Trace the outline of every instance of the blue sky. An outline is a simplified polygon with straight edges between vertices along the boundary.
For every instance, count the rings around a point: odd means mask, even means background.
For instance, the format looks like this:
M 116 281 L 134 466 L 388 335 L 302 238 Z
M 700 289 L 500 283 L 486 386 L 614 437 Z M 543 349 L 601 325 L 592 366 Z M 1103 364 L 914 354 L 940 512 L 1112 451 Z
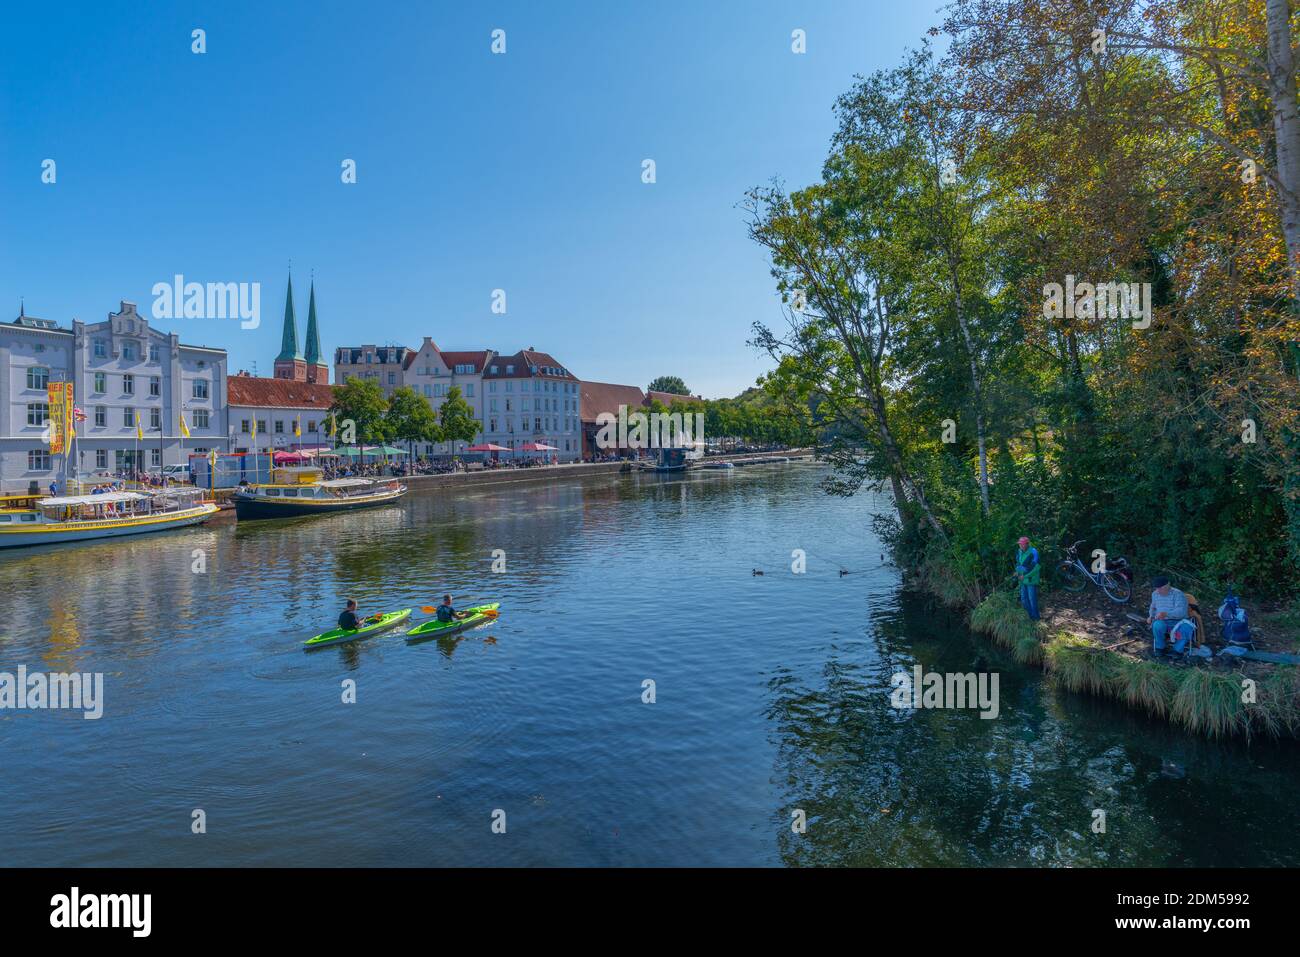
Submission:
M 747 238 L 739 203 L 746 189 L 776 176 L 795 186 L 815 180 L 832 131 L 832 103 L 857 74 L 892 66 L 940 20 L 936 1 L 548 3 L 189 3 L 5 4 L 0 25 L 0 315 L 15 317 L 21 295 L 30 314 L 59 321 L 100 321 L 125 298 L 150 311 L 153 285 L 178 273 L 195 282 L 261 282 L 261 326 L 244 331 L 234 319 L 160 321 L 188 342 L 228 348 L 231 366 L 269 375 L 279 342 L 287 264 L 292 260 L 301 337 L 310 271 L 314 269 L 324 349 L 371 342 L 417 346 L 427 334 L 445 349 L 547 350 L 582 378 L 644 385 L 657 374 L 676 374 L 705 396 L 736 394 L 769 366 L 746 342 L 753 320 L 779 321 L 778 303 L 762 251 Z M 507 314 L 491 313 L 492 290 L 506 290 Z M 807 54 L 791 53 L 791 30 L 807 33 Z M 506 30 L 506 54 L 489 51 L 494 28 Z M 190 52 L 194 28 L 206 30 L 207 53 Z M 342 160 L 357 162 L 357 183 L 341 183 Z M 42 161 L 56 161 L 57 183 L 41 183 Z M 641 163 L 655 160 L 657 183 L 641 183 Z

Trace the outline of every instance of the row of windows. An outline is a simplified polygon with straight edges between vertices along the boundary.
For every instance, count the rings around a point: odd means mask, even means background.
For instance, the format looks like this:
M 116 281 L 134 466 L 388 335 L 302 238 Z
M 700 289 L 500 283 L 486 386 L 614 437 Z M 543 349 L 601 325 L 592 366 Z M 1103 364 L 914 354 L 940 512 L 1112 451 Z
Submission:
M 48 388 L 50 372 L 49 367 L 29 366 L 26 373 L 27 389 L 44 390 Z M 206 379 L 192 379 L 191 384 L 191 397 L 195 399 L 208 399 L 210 395 L 210 382 Z M 95 394 L 108 394 L 108 373 L 95 371 L 93 379 L 93 390 Z M 122 394 L 135 395 L 135 375 L 125 373 L 122 377 Z M 151 376 L 149 380 L 149 395 L 153 397 L 161 397 L 161 377 Z
M 274 432 L 280 435 L 292 430 L 292 421 L 288 422 L 290 427 L 286 428 L 286 420 L 278 419 L 274 421 Z M 305 423 L 305 432 L 309 434 L 316 434 L 318 430 L 318 423 L 314 420 L 310 420 Z M 245 434 L 251 434 L 252 419 L 242 419 L 241 424 L 241 432 Z M 257 419 L 257 432 L 264 435 L 267 431 L 267 420 Z
M 407 350 L 402 347 L 396 347 L 389 349 L 378 349 L 378 357 L 376 361 L 376 352 L 366 351 L 363 356 L 359 350 L 347 350 L 341 349 L 336 352 L 336 364 L 376 364 L 394 364 L 402 362 Z
M 27 403 L 27 426 L 43 427 L 48 423 L 50 415 L 49 403 Z M 192 425 L 199 428 L 208 428 L 210 420 L 210 411 L 203 409 L 191 410 Z M 108 424 L 108 411 L 106 406 L 94 406 L 94 427 L 106 428 Z M 149 428 L 153 430 L 161 430 L 161 410 L 156 407 L 149 410 Z M 136 410 L 131 407 L 123 407 L 122 412 L 122 427 L 134 427 Z
M 380 373 L 374 372 L 363 372 L 359 373 L 348 373 L 345 378 L 349 380 L 353 378 L 375 380 L 382 383 L 385 379 Z M 386 379 L 388 385 L 396 385 L 398 375 L 394 372 L 388 372 Z
M 140 344 L 129 340 L 121 340 L 121 358 L 126 361 L 136 361 L 141 353 Z M 102 339 L 94 339 L 92 345 L 93 357 L 102 359 L 108 357 L 108 340 Z M 148 362 L 160 362 L 160 347 L 156 345 L 149 345 L 148 350 Z
M 447 384 L 435 383 L 431 386 L 427 383 L 423 387 L 423 394 L 425 398 L 438 398 L 445 397 L 453 386 Z M 471 398 L 475 397 L 475 387 L 473 383 L 465 383 L 463 393 L 466 398 Z
M 453 370 L 453 374 L 461 375 L 464 374 L 474 374 L 476 370 L 474 365 L 469 363 L 454 364 Z M 438 367 L 430 366 L 421 366 L 416 371 L 417 375 L 435 377 L 441 374 Z
M 577 383 L 564 382 L 562 383 L 551 380 L 522 380 L 520 387 L 520 392 L 560 392 L 577 394 Z M 513 392 L 514 381 L 510 380 L 505 380 L 504 385 L 504 392 Z M 497 382 L 491 379 L 488 383 L 488 392 L 497 392 Z
M 577 431 L 577 420 L 569 418 L 533 417 L 533 431 L 555 431 L 572 432 Z M 512 434 L 516 431 L 514 419 L 506 418 L 499 420 L 492 416 L 489 421 L 489 434 L 497 434 L 501 432 Z M 529 417 L 521 416 L 518 421 L 519 425 L 518 432 L 528 432 Z M 502 428 L 498 430 L 498 421 L 502 423 Z
M 522 404 L 519 411 L 544 411 L 555 412 L 562 411 L 559 407 L 559 400 L 553 399 L 535 399 L 530 410 L 527 399 L 522 400 Z M 576 411 L 576 400 L 564 400 L 564 407 L 563 411 L 568 412 Z M 504 411 L 508 413 L 514 411 L 512 404 L 512 399 L 508 398 L 504 400 Z M 489 411 L 494 412 L 498 411 L 497 401 L 494 397 L 489 403 Z
M 28 471 L 52 471 L 52 455 L 47 449 L 28 450 Z M 115 466 L 118 471 L 123 471 L 131 467 L 134 455 L 143 455 L 145 450 L 120 450 L 115 450 Z M 109 466 L 108 449 L 95 449 L 95 468 L 107 470 Z M 160 467 L 162 463 L 162 451 L 156 447 L 148 450 L 151 466 Z M 195 454 L 204 454 L 208 452 L 208 448 L 195 448 Z

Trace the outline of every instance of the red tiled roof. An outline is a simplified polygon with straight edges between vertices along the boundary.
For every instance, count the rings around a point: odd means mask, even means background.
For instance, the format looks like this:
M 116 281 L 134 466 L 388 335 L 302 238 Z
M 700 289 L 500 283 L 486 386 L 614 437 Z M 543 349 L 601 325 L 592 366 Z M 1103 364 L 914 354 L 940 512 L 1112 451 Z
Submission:
M 646 402 L 647 406 L 651 401 L 657 400 L 665 406 L 670 406 L 674 401 L 683 402 L 704 402 L 701 396 L 682 395 L 657 391 L 646 392 Z
M 486 349 L 481 351 L 438 351 L 446 367 L 453 369 L 458 364 L 471 364 L 476 372 L 482 371 L 488 356 Z
M 278 408 L 327 409 L 333 402 L 334 385 L 301 382 L 290 380 L 236 375 L 227 377 L 227 402 L 232 406 Z
M 639 387 L 634 386 L 584 381 L 580 383 L 580 419 L 585 422 L 595 422 L 599 414 L 606 412 L 617 416 L 620 405 L 628 406 L 630 411 L 644 405 L 645 395 Z

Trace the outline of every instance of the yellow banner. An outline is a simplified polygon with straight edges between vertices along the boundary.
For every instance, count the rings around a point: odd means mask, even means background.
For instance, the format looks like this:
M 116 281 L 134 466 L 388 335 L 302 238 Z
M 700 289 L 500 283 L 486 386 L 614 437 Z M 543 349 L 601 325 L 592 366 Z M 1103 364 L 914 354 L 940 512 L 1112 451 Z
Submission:
M 60 454 L 64 452 L 66 421 L 66 415 L 64 409 L 64 383 L 56 383 L 52 382 L 47 384 L 47 395 L 49 407 L 49 412 L 47 425 L 49 430 L 49 449 L 52 454 Z
M 74 411 L 75 407 L 74 392 L 74 383 L 70 381 L 63 383 L 64 393 L 63 405 L 65 442 L 71 452 L 71 440 L 75 433 L 75 422 Z

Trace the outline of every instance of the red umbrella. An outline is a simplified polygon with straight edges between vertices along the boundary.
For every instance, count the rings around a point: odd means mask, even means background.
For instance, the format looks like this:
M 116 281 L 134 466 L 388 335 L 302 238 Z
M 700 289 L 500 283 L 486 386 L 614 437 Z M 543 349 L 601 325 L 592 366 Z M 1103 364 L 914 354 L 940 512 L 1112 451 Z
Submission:
M 522 451 L 558 451 L 558 448 L 544 443 L 529 442 L 520 447 Z
M 512 451 L 508 448 L 491 443 L 478 444 L 480 445 L 469 446 L 465 451 L 470 452 L 491 452 Z

